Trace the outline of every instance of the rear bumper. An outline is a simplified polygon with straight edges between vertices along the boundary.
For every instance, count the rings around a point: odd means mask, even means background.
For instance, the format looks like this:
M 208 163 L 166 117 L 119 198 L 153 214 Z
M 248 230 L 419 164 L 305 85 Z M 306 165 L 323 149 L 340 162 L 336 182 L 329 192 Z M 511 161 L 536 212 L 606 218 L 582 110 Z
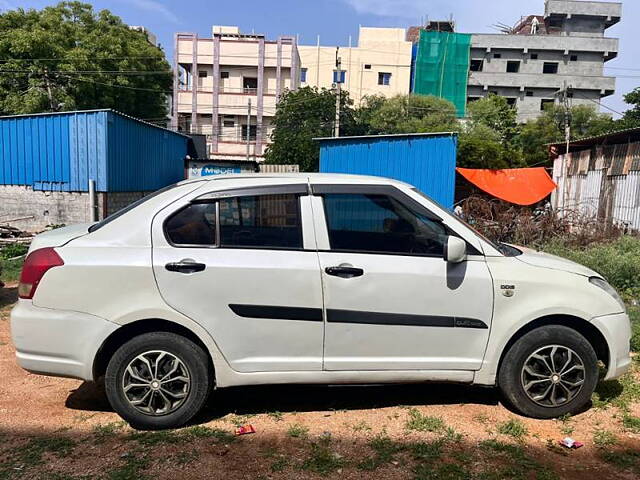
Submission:
M 97 351 L 107 337 L 120 326 L 98 317 L 84 313 L 35 307 L 30 300 L 20 300 L 11 313 L 11 331 L 19 365 L 26 370 L 38 374 L 76 378 L 84 380 L 93 380 L 93 362 Z
M 594 318 L 591 323 L 603 334 L 607 342 L 609 349 L 609 365 L 607 373 L 604 379 L 607 380 L 618 378 L 629 370 L 631 363 L 630 349 L 631 333 L 631 327 L 628 315 L 625 312 L 620 314 L 608 315 Z

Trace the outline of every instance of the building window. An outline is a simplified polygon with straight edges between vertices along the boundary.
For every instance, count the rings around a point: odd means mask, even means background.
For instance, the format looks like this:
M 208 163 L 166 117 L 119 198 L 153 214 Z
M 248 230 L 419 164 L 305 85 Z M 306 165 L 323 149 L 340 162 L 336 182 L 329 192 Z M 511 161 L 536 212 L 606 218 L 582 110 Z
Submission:
M 494 59 L 498 59 L 502 58 L 502 54 L 500 53 L 494 53 L 493 56 Z
M 530 55 L 530 59 L 533 60 L 538 60 L 538 55 L 537 53 L 533 53 L 531 54 Z
M 570 57 L 570 61 L 574 62 L 578 61 L 578 55 L 571 55 Z
M 505 70 L 509 73 L 518 73 L 520 68 L 520 62 L 518 61 L 508 61 L 507 64 L 507 70 Z
M 198 73 L 199 78 L 206 78 L 207 76 L 207 71 L 202 70 L 201 69 Z
M 534 92 L 532 91 L 526 91 L 525 95 L 528 97 L 532 97 L 534 96 Z
M 233 120 L 223 120 L 223 127 L 227 128 L 231 128 L 235 127 L 235 121 Z
M 543 73 L 546 74 L 557 74 L 558 72 L 558 63 L 556 62 L 545 62 L 543 66 Z
M 365 64 L 364 67 L 365 70 L 371 70 L 372 66 L 371 64 Z
M 255 125 L 251 125 L 249 129 L 249 140 L 251 141 L 255 141 L 257 136 L 257 126 Z M 247 136 L 247 125 L 245 124 L 246 125 L 242 125 L 242 140 L 246 142 Z
M 555 104 L 555 101 L 552 99 L 542 99 L 541 102 L 541 111 L 545 111 L 546 110 Z
M 378 75 L 378 85 L 383 85 L 387 86 L 390 85 L 391 75 L 391 73 L 387 73 L 381 72 Z
M 467 102 L 468 104 L 479 100 L 482 97 L 473 97 L 471 96 L 467 98 Z
M 255 95 L 257 91 L 257 78 L 251 77 L 243 77 L 243 92 L 246 94 L 250 94 Z
M 334 71 L 333 74 L 333 83 L 336 84 L 338 83 L 343 84 L 345 83 L 346 73 L 346 71 L 342 70 L 340 71 Z
M 516 105 L 517 99 L 514 97 L 507 97 L 506 100 L 508 105 L 513 107 Z
M 472 59 L 470 63 L 470 71 L 478 72 L 482 72 L 483 70 L 483 63 L 484 63 L 482 59 Z
M 550 17 L 548 21 L 549 27 L 554 28 L 561 28 L 563 25 L 563 18 L 561 17 Z
M 228 79 L 229 77 L 229 72 L 227 71 L 221 71 L 220 74 L 220 78 L 223 79 Z
M 220 239 L 221 247 L 292 248 L 298 249 L 302 248 L 302 232 L 299 197 L 294 194 L 279 194 L 273 195 L 235 197 L 220 200 L 219 205 Z
M 306 68 L 301 68 L 300 75 L 300 82 L 302 83 L 306 83 L 307 81 L 307 73 L 308 69 Z

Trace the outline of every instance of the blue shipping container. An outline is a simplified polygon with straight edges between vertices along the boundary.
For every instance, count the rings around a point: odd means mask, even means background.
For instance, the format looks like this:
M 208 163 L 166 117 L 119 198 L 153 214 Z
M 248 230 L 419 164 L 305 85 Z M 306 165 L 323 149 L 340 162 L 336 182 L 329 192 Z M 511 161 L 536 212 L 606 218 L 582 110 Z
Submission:
M 0 185 L 16 185 L 29 186 L 36 190 L 76 192 L 87 192 L 89 179 L 96 180 L 96 191 L 104 192 L 152 191 L 184 179 L 184 164 L 189 138 L 184 135 L 161 128 L 111 110 L 85 111 L 0 117 Z
M 438 133 L 434 134 L 413 134 L 326 138 L 320 139 L 320 173 L 338 173 L 381 176 L 403 181 L 414 186 L 445 207 L 452 208 L 454 200 L 457 135 L 453 133 Z

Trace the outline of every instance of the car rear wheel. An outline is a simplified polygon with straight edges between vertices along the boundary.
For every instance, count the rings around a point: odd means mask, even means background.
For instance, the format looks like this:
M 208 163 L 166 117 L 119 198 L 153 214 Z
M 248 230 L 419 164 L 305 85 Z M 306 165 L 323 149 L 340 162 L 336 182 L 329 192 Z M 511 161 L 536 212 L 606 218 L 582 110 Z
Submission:
M 201 409 L 208 397 L 212 382 L 210 372 L 208 358 L 202 348 L 183 336 L 167 332 L 152 332 L 135 337 L 123 345 L 115 352 L 108 365 L 105 377 L 105 389 L 111 405 L 115 411 L 135 428 L 154 430 L 179 427 L 191 420 Z
M 498 384 L 507 401 L 518 411 L 527 416 L 544 419 L 557 417 L 578 412 L 589 403 L 598 380 L 597 357 L 591 344 L 578 332 L 570 328 L 558 325 L 550 325 L 538 328 L 524 335 L 511 346 L 503 359 L 498 376 Z

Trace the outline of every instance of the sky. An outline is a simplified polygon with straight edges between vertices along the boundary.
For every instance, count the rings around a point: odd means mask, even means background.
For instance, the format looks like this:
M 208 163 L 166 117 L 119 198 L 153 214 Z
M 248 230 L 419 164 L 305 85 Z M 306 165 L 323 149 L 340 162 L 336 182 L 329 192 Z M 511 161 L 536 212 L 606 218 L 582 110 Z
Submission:
M 273 39 L 280 35 L 298 35 L 301 44 L 316 44 L 318 34 L 324 46 L 347 46 L 351 35 L 355 46 L 359 26 L 386 27 L 406 27 L 420 23 L 421 18 L 444 19 L 453 16 L 459 32 L 469 33 L 484 32 L 491 33 L 497 31 L 492 26 L 499 22 L 513 26 L 523 15 L 544 13 L 544 0 L 239 0 L 83 0 L 98 9 L 107 8 L 131 25 L 143 25 L 155 34 L 171 60 L 174 32 L 194 32 L 200 35 L 211 35 L 211 25 L 238 25 L 244 33 L 262 33 Z M 607 63 L 606 74 L 618 77 L 615 95 L 603 99 L 603 111 L 619 116 L 612 111 L 623 112 L 627 107 L 621 96 L 640 85 L 640 64 L 633 60 L 640 57 L 640 30 L 633 22 L 640 17 L 640 0 L 623 0 L 623 17 L 621 22 L 607 31 L 608 36 L 620 38 L 620 52 L 617 58 Z M 0 0 L 0 11 L 16 8 L 40 8 L 58 2 L 49 0 Z

